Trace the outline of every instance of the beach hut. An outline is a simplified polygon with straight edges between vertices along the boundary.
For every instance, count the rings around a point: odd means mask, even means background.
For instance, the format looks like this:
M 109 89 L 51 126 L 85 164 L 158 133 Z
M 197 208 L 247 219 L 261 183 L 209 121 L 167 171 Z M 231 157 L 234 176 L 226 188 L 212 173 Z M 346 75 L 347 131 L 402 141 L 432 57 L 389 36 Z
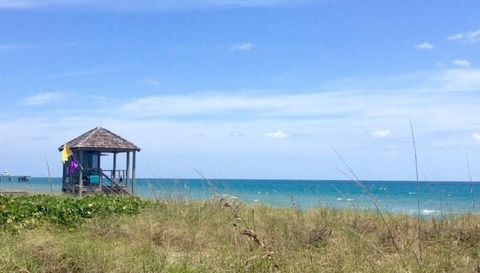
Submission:
M 67 155 L 63 163 L 63 170 L 62 191 L 68 193 L 79 195 L 93 193 L 99 193 L 120 194 L 129 195 L 134 193 L 135 176 L 136 168 L 136 154 L 141 149 L 134 144 L 104 128 L 98 127 L 87 132 L 59 147 L 59 151 Z M 102 157 L 113 155 L 112 165 L 111 169 L 102 169 Z M 125 168 L 118 168 L 117 159 L 117 155 L 125 155 Z

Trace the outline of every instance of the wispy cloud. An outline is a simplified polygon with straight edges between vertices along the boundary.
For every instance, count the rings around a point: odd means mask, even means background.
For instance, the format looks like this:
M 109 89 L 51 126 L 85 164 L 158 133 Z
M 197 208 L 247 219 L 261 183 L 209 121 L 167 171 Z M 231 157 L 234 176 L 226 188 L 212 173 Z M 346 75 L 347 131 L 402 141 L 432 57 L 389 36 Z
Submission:
M 452 65 L 453 64 L 457 66 L 465 67 L 469 67 L 471 65 L 469 61 L 464 59 L 455 59 L 452 61 Z
M 30 9 L 56 7 L 70 8 L 105 9 L 124 10 L 122 11 L 133 10 L 144 10 L 148 11 L 155 10 L 180 9 L 215 7 L 261 7 L 276 6 L 297 5 L 306 2 L 310 0 L 223 0 L 161 0 L 157 1 L 141 0 L 118 0 L 114 1 L 106 0 L 72 0 L 68 1 L 62 0 L 0 0 L 0 9 Z
M 480 91 L 480 69 L 467 68 L 449 69 L 427 73 L 422 73 L 417 77 L 406 77 L 407 87 L 387 91 L 380 79 L 370 81 L 376 83 L 359 87 L 343 87 L 337 91 L 305 92 L 298 90 L 294 92 L 282 93 L 276 93 L 260 91 L 233 91 L 229 90 L 212 92 L 202 92 L 171 95 L 162 95 L 138 97 L 133 97 L 129 99 L 113 98 L 106 99 L 115 101 L 117 114 L 124 117 L 146 119 L 156 119 L 239 120 L 266 119 L 287 120 L 335 120 L 351 118 L 369 114 L 384 112 L 393 113 L 396 108 L 408 117 L 412 115 L 403 110 L 415 106 L 407 101 L 414 100 L 430 106 L 433 102 L 425 101 L 431 94 L 452 93 L 459 91 Z M 24 99 L 24 105 L 40 105 L 54 99 L 58 93 L 43 93 Z M 372 105 L 365 109 L 365 100 L 371 101 Z M 417 108 L 422 111 L 425 107 Z M 398 85 L 405 85 L 401 81 Z M 399 116 L 399 111 L 394 114 Z M 378 111 L 369 110 L 374 108 Z
M 238 118 L 247 119 L 251 117 L 260 118 L 280 119 L 285 118 L 304 118 L 337 117 L 347 116 L 352 113 L 336 108 L 334 101 L 340 103 L 342 99 L 342 94 L 325 92 L 323 93 L 310 93 L 291 95 L 287 94 L 279 95 L 257 93 L 259 94 L 227 94 L 230 92 L 205 92 L 182 95 L 173 95 L 153 96 L 138 98 L 126 104 L 123 109 L 124 113 L 134 117 L 155 118 L 187 117 L 219 118 Z M 324 105 L 323 101 L 330 101 L 331 105 Z M 323 107 L 317 107 L 320 103 Z
M 480 132 L 476 132 L 478 133 L 474 133 L 472 136 L 472 139 L 475 140 L 475 141 L 480 143 Z
M 68 48 L 77 46 L 77 44 L 75 43 L 55 43 L 51 44 L 45 43 L 4 43 L 0 44 L 0 52 L 3 51 L 27 50 L 35 49 L 51 49 Z M 1 4 L 1 0 L 0 0 L 0 6 Z
M 281 130 L 275 130 L 277 131 L 268 132 L 263 135 L 265 138 L 276 139 L 284 139 L 289 137 L 289 135 Z
M 42 93 L 24 98 L 23 105 L 30 106 L 37 106 L 49 104 L 54 102 L 59 101 L 63 98 L 63 94 L 59 92 L 45 92 L 47 93 Z
M 425 42 L 417 44 L 414 46 L 418 49 L 422 50 L 426 50 L 433 49 L 434 47 L 434 45 L 428 42 Z
M 0 8 L 9 9 L 16 9 L 29 8 L 33 6 L 35 1 L 30 1 L 12 0 L 0 0 Z
M 377 77 L 378 76 L 355 78 L 349 78 L 334 82 L 326 87 L 332 90 L 338 89 L 349 90 L 378 90 L 413 90 L 429 90 L 437 92 L 468 91 L 476 91 L 480 90 L 480 69 L 471 67 L 452 67 L 448 68 L 449 63 L 442 63 L 437 65 L 438 68 L 434 70 L 416 71 L 409 73 Z
M 371 136 L 375 138 L 388 138 L 392 136 L 392 134 L 391 130 L 387 129 L 379 129 L 372 132 L 371 131 Z
M 254 43 L 246 42 L 244 43 L 235 44 L 230 47 L 230 51 L 234 52 L 241 51 L 249 51 L 254 49 L 255 47 Z
M 463 69 L 449 69 L 435 74 L 430 76 L 428 80 L 431 86 L 437 88 L 438 90 L 455 91 L 476 91 L 480 90 L 480 69 L 465 68 Z
M 446 92 L 459 87 L 474 87 L 476 77 L 480 78 L 480 71 L 467 68 L 424 74 L 420 78 L 428 77 L 430 84 L 416 81 L 408 88 L 395 90 L 374 88 L 355 91 L 340 89 L 329 92 L 307 92 L 300 90 L 290 90 L 289 94 L 274 92 L 270 90 L 244 91 L 230 90 L 144 97 L 133 94 L 128 98 L 111 97 L 107 100 L 117 106 L 112 108 L 94 107 L 63 111 L 61 115 L 51 111 L 27 111 L 17 118 L 18 113 L 7 112 L 0 116 L 0 130 L 11 132 L 22 132 L 14 137 L 2 139 L 4 146 L 30 145 L 34 141 L 28 141 L 28 136 L 24 136 L 22 128 L 28 127 L 38 135 L 48 135 L 52 139 L 47 142 L 60 144 L 90 128 L 100 125 L 105 126 L 144 147 L 148 147 L 142 155 L 145 160 L 155 160 L 160 153 L 174 157 L 181 155 L 199 155 L 220 154 L 233 157 L 256 158 L 262 155 L 279 156 L 313 156 L 322 161 L 319 155 L 329 153 L 328 142 L 333 144 L 361 158 L 370 153 L 380 157 L 385 149 L 393 149 L 399 154 L 405 153 L 409 137 L 409 117 L 413 118 L 416 125 L 416 136 L 425 148 L 425 153 L 434 152 L 433 147 L 437 145 L 448 145 L 456 150 L 480 148 L 472 142 L 479 142 L 480 137 L 472 134 L 478 131 L 478 106 L 480 102 L 477 92 Z M 32 104 L 47 103 L 52 96 L 39 94 L 27 100 Z M 69 105 L 57 103 L 48 109 L 73 108 Z M 297 140 L 298 131 L 304 135 L 301 142 Z M 56 151 L 52 151 L 52 157 L 57 156 Z M 159 139 L 164 145 L 158 145 Z M 178 160 L 176 164 L 185 163 Z M 480 87 L 480 81 L 475 86 Z
M 462 42 L 474 43 L 480 41 L 480 29 L 478 30 L 465 32 L 461 33 L 457 33 L 448 37 L 447 36 L 447 40 L 453 41 Z
M 35 45 L 29 44 L 0 44 L 0 51 L 7 51 L 14 50 L 27 49 L 35 47 Z
M 61 72 L 54 74 L 50 74 L 38 77 L 40 79 L 50 79 L 69 78 L 74 77 L 89 76 L 101 74 L 110 73 L 120 71 L 120 69 L 112 68 L 92 68 L 90 69 L 77 70 L 71 71 Z
M 410 85 L 402 89 L 386 90 L 380 86 L 371 85 L 363 88 L 358 91 L 348 91 L 356 88 L 345 88 L 344 90 L 327 92 L 293 92 L 285 94 L 277 94 L 269 92 L 235 92 L 225 91 L 192 93 L 180 95 L 169 95 L 151 96 L 135 98 L 120 107 L 121 115 L 134 118 L 163 119 L 246 120 L 262 119 L 289 120 L 338 120 L 365 117 L 385 118 L 394 116 L 407 118 L 413 114 L 408 109 L 423 112 L 430 108 L 441 109 L 437 107 L 452 108 L 449 104 L 441 100 L 434 102 L 428 100 L 434 96 L 446 96 L 455 99 L 456 95 L 451 93 L 467 91 L 480 91 L 480 70 L 468 68 L 444 70 L 428 73 L 421 73 L 419 77 L 407 77 Z M 370 103 L 366 109 L 366 100 Z M 376 84 L 381 81 L 377 79 Z

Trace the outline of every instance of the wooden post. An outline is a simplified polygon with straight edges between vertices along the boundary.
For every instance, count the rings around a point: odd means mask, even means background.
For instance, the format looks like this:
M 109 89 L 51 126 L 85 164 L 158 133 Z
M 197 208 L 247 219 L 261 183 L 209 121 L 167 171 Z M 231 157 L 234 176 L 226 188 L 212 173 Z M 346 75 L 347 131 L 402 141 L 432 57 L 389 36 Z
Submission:
M 134 189 L 136 174 L 136 151 L 133 151 L 133 158 L 132 175 L 132 195 L 134 195 Z
M 83 168 L 82 170 L 83 162 L 83 151 L 81 150 L 79 150 L 79 155 L 80 167 L 81 165 L 79 172 L 79 196 L 82 196 L 83 184 Z
M 114 152 L 113 155 L 113 173 L 111 179 L 112 177 L 112 181 L 115 181 L 116 171 L 116 166 L 117 152 Z
M 127 152 L 126 157 L 126 175 L 125 180 L 126 178 L 125 182 L 126 180 L 127 190 L 128 188 L 129 173 L 130 163 L 130 152 Z
M 66 190 L 66 182 L 67 170 L 67 166 L 65 162 L 63 165 L 62 185 L 62 192 L 65 192 Z
M 101 151 L 98 155 L 98 169 L 101 170 Z
M 103 171 L 101 167 L 101 152 L 99 152 L 98 155 L 98 166 L 97 173 L 99 181 L 98 182 L 98 188 L 95 189 L 95 191 L 99 191 L 98 190 L 102 191 L 103 177 Z

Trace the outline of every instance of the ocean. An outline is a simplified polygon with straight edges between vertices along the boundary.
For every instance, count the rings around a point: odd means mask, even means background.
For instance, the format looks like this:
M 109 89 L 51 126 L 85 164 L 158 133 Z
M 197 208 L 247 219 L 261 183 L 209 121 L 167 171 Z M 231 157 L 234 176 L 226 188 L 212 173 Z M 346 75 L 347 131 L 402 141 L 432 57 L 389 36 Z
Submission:
M 202 200 L 215 196 L 226 196 L 251 204 L 261 204 L 276 207 L 296 207 L 303 210 L 312 208 L 325 207 L 355 209 L 361 210 L 368 209 L 375 209 L 373 199 L 383 211 L 391 213 L 399 213 L 414 214 L 418 213 L 417 204 L 417 183 L 409 181 L 362 181 L 364 189 L 352 181 L 308 180 L 259 180 L 247 179 L 243 180 L 229 179 L 215 179 L 211 180 L 197 179 L 137 179 L 135 187 L 135 194 L 148 199 L 179 198 L 190 200 Z M 419 196 L 420 200 L 420 213 L 424 215 L 440 215 L 454 213 L 480 212 L 480 183 L 462 182 L 420 182 Z M 61 194 L 61 178 L 52 178 L 50 184 L 48 178 L 33 177 L 31 182 L 0 182 L 0 190 L 25 190 L 40 193 L 46 193 Z

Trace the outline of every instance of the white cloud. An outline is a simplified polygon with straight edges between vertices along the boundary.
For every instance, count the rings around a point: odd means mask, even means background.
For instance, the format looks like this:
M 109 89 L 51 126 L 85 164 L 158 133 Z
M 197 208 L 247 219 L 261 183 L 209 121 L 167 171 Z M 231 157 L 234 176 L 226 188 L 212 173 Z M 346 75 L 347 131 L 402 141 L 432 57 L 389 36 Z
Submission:
M 245 119 L 256 118 L 281 119 L 286 118 L 316 118 L 337 116 L 342 117 L 347 116 L 351 114 L 351 109 L 343 110 L 335 106 L 344 103 L 343 97 L 349 92 L 329 92 L 294 94 L 265 94 L 249 92 L 233 94 L 228 94 L 231 92 L 205 92 L 192 94 L 176 95 L 150 96 L 136 99 L 128 103 L 122 108 L 123 114 L 135 117 L 148 118 L 167 118 L 171 117 L 180 118 L 198 117 L 227 119 L 232 117 Z M 357 95 L 348 94 L 353 97 L 357 98 Z
M 419 74 L 418 77 L 409 77 L 405 79 L 407 87 L 400 89 L 387 91 L 381 88 L 370 85 L 361 89 L 370 91 L 303 92 L 293 92 L 282 94 L 249 91 L 245 92 L 231 92 L 227 91 L 194 93 L 179 95 L 172 95 L 152 96 L 136 98 L 124 104 L 118 108 L 124 115 L 136 118 L 175 118 L 228 119 L 232 118 L 246 120 L 259 118 L 266 119 L 304 119 L 309 120 L 330 119 L 342 119 L 374 113 L 380 117 L 382 112 L 389 113 L 397 111 L 396 115 L 401 115 L 407 119 L 411 114 L 406 110 L 414 108 L 420 111 L 427 109 L 426 105 L 434 106 L 427 99 L 433 95 L 437 95 L 459 91 L 480 91 L 480 69 L 462 68 L 464 69 L 451 69 Z M 382 80 L 374 80 L 376 85 Z M 366 101 L 370 102 L 366 110 Z M 420 104 L 410 103 L 414 100 Z M 456 96 L 445 94 L 441 96 Z M 444 105 L 439 101 L 437 105 Z M 447 103 L 446 107 L 450 107 Z
M 477 141 L 475 142 L 480 142 L 480 132 L 476 132 L 478 133 L 474 133 L 472 136 L 473 140 Z
M 474 43 L 480 41 L 480 29 L 475 31 L 470 31 L 461 33 L 457 33 L 448 37 L 447 36 L 447 40 L 461 42 L 467 42 Z
M 452 91 L 465 91 L 469 90 L 476 91 L 480 90 L 480 69 L 449 69 L 430 76 L 428 80 L 430 86 L 429 88 L 433 87 L 442 90 L 442 89 Z
M 157 1 L 143 0 L 117 0 L 113 1 L 109 0 L 26 0 L 0 0 L 0 9 L 24 9 L 47 8 L 53 7 L 76 8 L 82 7 L 84 8 L 124 10 L 155 10 L 178 9 L 200 8 L 211 7 L 260 7 L 275 6 L 296 5 L 310 1 L 308 0 L 222 0 L 161 0 Z
M 424 42 L 416 45 L 414 46 L 418 49 L 424 50 L 422 49 L 433 49 L 434 47 L 434 45 L 428 42 Z
M 193 158 L 188 164 L 200 168 L 210 165 L 228 167 L 228 158 L 238 158 L 242 164 L 247 164 L 254 158 L 260 158 L 264 155 L 271 155 L 273 167 L 262 176 L 273 175 L 278 168 L 293 171 L 289 158 L 306 157 L 327 164 L 333 159 L 328 143 L 340 148 L 353 158 L 365 158 L 365 153 L 381 159 L 383 151 L 389 150 L 399 154 L 405 153 L 410 133 L 408 118 L 412 117 L 415 123 L 415 131 L 420 146 L 424 143 L 450 143 L 453 150 L 461 152 L 463 147 L 480 150 L 480 145 L 473 145 L 472 132 L 478 132 L 478 107 L 480 99 L 476 92 L 444 92 L 446 82 L 437 79 L 438 88 L 432 85 L 428 88 L 415 84 L 404 90 L 394 90 L 369 88 L 364 91 L 307 92 L 291 89 L 289 94 L 268 91 L 243 91 L 227 90 L 219 92 L 185 93 L 172 96 L 165 95 L 159 96 L 130 98 L 110 97 L 106 100 L 116 106 L 112 108 L 97 107 L 81 108 L 60 104 L 50 108 L 57 111 L 25 112 L 18 116 L 18 112 L 0 112 L 0 131 L 14 132 L 0 137 L 4 154 L 15 154 L 17 150 L 8 148 L 23 146 L 27 150 L 35 150 L 38 158 L 45 154 L 52 158 L 57 158 L 58 152 L 50 147 L 64 142 L 96 126 L 104 126 L 132 141 L 143 148 L 141 156 L 145 162 L 151 162 L 153 168 L 167 164 L 172 170 L 185 163 L 185 158 Z M 33 147 L 29 138 L 38 135 L 47 135 L 51 138 L 44 148 Z M 365 141 L 365 137 L 358 137 L 358 132 L 366 130 L 368 139 L 374 135 L 391 137 L 386 141 Z M 158 154 L 165 155 L 159 158 L 179 158 L 174 164 L 159 159 Z M 153 174 L 156 175 L 180 176 L 186 174 L 181 172 Z M 306 135 L 301 141 L 293 141 L 299 131 Z M 460 69 L 455 73 L 465 76 L 464 70 L 477 75 L 469 69 Z M 233 138 L 237 133 L 228 134 L 233 131 L 244 132 L 243 137 Z M 242 176 L 241 172 L 232 171 L 225 176 Z M 314 177 L 316 173 L 307 169 L 305 176 Z M 429 144 L 424 153 L 435 153 Z M 25 135 L 24 128 L 29 128 L 33 135 Z M 449 76 L 449 84 L 454 77 L 457 81 L 460 76 Z M 401 176 L 401 171 L 393 172 L 389 166 L 394 176 Z M 207 161 L 214 158 L 222 158 L 218 161 Z M 283 145 L 265 145 L 277 142 Z M 321 171 L 336 167 L 330 165 Z M 438 75 L 444 76 L 447 72 L 443 71 Z M 146 168 L 144 163 L 142 169 L 144 174 Z M 202 133 L 204 137 L 196 137 Z M 372 128 L 372 124 L 379 124 Z
M 23 105 L 30 106 L 36 106 L 43 105 L 58 101 L 62 99 L 62 94 L 58 92 L 48 92 L 46 93 L 42 93 L 32 96 L 25 98 L 23 102 Z
M 253 43 L 245 42 L 247 43 L 243 43 L 232 45 L 230 48 L 230 50 L 234 52 L 237 51 L 249 51 L 254 49 L 255 45 Z
M 468 60 L 460 59 L 456 59 L 452 61 L 453 64 L 458 66 L 465 67 L 469 67 L 471 65 L 469 61 Z
M 277 139 L 284 139 L 289 137 L 289 135 L 285 133 L 281 130 L 277 130 L 277 131 L 268 132 L 264 134 L 265 139 L 266 138 Z
M 379 129 L 372 132 L 371 131 L 371 136 L 375 138 L 388 138 L 392 136 L 392 132 L 388 129 Z

